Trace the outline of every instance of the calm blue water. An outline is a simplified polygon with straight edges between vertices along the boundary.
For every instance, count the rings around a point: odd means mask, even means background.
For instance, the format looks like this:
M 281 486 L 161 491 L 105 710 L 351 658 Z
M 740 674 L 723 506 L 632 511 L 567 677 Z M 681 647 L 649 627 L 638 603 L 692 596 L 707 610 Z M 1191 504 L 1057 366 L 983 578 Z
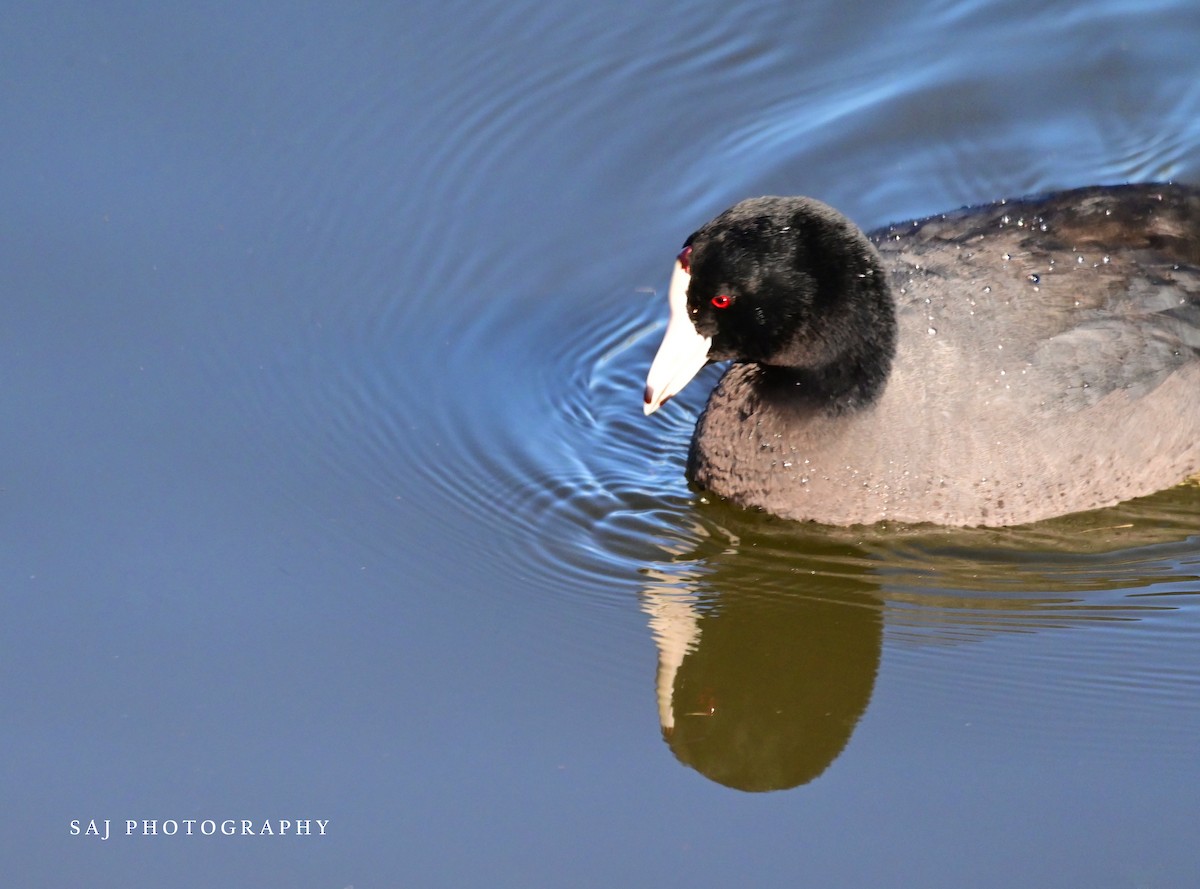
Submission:
M 652 419 L 641 416 L 641 383 L 665 321 L 664 288 L 678 244 L 701 222 L 748 194 L 807 193 L 837 206 L 866 228 L 985 200 L 1093 183 L 1200 177 L 1200 8 L 1193 3 L 903 2 L 891 5 L 596 1 L 585 3 L 409 3 L 402 6 L 47 4 L 8 9 L 0 66 L 0 429 L 0 776 L 0 865 L 23 886 L 638 886 L 687 885 L 1192 887 L 1200 883 L 1200 491 L 1182 488 L 1130 506 L 1014 531 L 822 530 L 751 515 L 693 493 L 682 479 L 687 440 L 714 369 Z M 163 836 L 187 821 L 322 821 L 325 836 Z M 91 819 L 110 821 L 110 840 L 83 835 Z

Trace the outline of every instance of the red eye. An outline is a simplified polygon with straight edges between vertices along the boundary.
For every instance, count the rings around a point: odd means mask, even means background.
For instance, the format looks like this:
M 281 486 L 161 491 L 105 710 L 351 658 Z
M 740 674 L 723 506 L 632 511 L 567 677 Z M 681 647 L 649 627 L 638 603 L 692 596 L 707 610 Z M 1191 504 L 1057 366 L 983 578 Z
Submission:
M 716 309 L 726 309 L 731 303 L 731 297 L 725 294 L 718 294 L 712 298 L 711 303 Z
M 690 256 L 693 248 L 689 245 L 684 248 L 678 255 L 677 260 L 684 272 L 690 272 Z

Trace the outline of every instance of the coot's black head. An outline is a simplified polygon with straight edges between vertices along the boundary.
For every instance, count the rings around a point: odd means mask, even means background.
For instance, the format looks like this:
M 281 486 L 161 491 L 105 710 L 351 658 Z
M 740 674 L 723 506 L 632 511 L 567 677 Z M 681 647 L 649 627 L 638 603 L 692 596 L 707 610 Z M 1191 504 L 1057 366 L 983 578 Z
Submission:
M 860 397 L 866 390 L 882 388 L 894 351 L 895 327 L 894 308 L 876 250 L 855 225 L 828 206 L 805 197 L 761 197 L 741 202 L 703 226 L 687 239 L 677 261 L 670 294 L 671 321 L 647 380 L 645 407 L 648 414 L 679 391 L 706 361 L 732 359 L 801 371 L 838 389 L 855 389 Z

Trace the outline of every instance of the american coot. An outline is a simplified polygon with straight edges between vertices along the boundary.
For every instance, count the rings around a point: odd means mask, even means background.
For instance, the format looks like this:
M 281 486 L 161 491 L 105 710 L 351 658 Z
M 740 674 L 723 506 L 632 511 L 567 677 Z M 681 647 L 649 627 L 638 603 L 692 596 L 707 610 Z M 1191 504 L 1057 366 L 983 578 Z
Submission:
M 1088 188 L 970 208 L 865 234 L 829 206 L 805 197 L 762 197 L 741 202 L 694 232 L 678 257 L 670 288 L 670 321 L 646 382 L 645 411 L 649 414 L 681 389 L 707 361 L 732 360 L 695 425 L 687 476 L 696 484 L 736 503 L 788 518 L 844 525 L 890 520 L 958 525 L 1012 525 L 1109 505 L 1177 484 L 1200 470 L 1200 188 L 1154 184 Z

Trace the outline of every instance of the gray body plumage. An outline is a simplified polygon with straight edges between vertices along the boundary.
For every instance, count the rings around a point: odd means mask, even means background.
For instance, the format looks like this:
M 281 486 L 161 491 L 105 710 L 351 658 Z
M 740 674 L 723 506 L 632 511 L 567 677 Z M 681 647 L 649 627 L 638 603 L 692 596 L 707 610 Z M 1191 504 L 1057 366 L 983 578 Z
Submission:
M 1175 485 L 1200 469 L 1200 191 L 1177 185 L 1091 188 L 963 210 L 870 233 L 897 311 L 896 350 L 885 385 L 873 403 L 839 410 L 806 392 L 803 379 L 754 362 L 733 363 L 713 392 L 695 431 L 688 471 L 694 483 L 736 502 L 790 518 L 844 525 L 888 520 L 956 525 L 1011 525 L 1109 505 Z

